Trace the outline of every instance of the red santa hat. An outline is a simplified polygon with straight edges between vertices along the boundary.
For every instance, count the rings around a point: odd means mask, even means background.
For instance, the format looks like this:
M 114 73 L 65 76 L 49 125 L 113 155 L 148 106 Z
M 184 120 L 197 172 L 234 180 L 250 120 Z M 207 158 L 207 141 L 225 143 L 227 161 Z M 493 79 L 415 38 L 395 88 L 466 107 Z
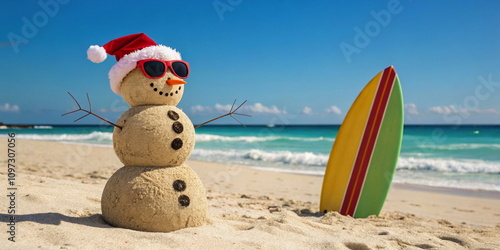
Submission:
M 110 69 L 109 74 L 110 84 L 111 88 L 116 94 L 120 95 L 120 86 L 123 79 L 126 75 L 136 67 L 138 61 L 148 59 L 156 59 L 168 61 L 171 60 L 181 60 L 181 55 L 176 50 L 166 46 L 156 44 L 153 40 L 143 33 L 139 33 L 118 38 L 113 40 L 102 46 L 94 45 L 90 46 L 87 52 L 88 59 L 95 63 L 101 63 L 107 58 L 107 54 L 116 56 L 117 63 Z

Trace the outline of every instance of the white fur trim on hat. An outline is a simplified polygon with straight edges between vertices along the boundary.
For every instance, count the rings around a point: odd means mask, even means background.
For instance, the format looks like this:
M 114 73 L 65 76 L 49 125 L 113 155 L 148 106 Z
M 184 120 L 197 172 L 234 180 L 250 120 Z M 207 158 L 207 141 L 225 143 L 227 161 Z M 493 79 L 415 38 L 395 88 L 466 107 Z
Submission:
M 87 51 L 87 55 L 89 60 L 95 63 L 100 63 L 102 62 L 107 58 L 107 54 L 104 48 L 100 46 L 96 45 L 93 45 L 89 47 Z
M 171 60 L 181 60 L 181 55 L 176 50 L 166 46 L 162 45 L 156 45 L 154 46 L 150 46 L 133 52 L 124 56 L 111 68 L 109 72 L 110 86 L 113 92 L 119 95 L 121 94 L 120 90 L 120 86 L 123 79 L 126 75 L 136 67 L 138 61 L 148 59 L 156 59 L 168 61 Z

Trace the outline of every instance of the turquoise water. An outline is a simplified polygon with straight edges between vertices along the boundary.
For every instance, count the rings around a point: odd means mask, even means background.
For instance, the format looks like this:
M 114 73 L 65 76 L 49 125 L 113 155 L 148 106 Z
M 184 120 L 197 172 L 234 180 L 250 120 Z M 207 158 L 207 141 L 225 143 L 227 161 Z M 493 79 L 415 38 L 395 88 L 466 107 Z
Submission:
M 500 126 L 405 126 L 403 143 L 394 182 L 431 186 L 500 191 Z M 191 158 L 199 160 L 220 162 L 275 171 L 320 175 L 324 173 L 329 153 L 340 126 L 330 125 L 328 126 L 277 126 L 273 127 L 261 126 L 203 126 L 196 130 L 196 146 Z M 0 135 L 6 136 L 8 132 L 16 132 L 18 138 L 98 145 L 112 147 L 112 127 L 106 126 L 40 126 L 33 129 L 1 129 Z

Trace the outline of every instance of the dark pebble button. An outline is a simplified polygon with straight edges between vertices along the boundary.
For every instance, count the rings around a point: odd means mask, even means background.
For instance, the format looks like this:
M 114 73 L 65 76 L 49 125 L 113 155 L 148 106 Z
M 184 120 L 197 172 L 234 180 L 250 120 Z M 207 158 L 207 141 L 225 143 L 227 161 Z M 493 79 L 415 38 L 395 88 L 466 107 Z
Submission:
M 176 180 L 175 182 L 174 180 L 173 186 L 174 190 L 181 192 L 185 190 L 186 188 L 186 183 L 182 180 Z
M 180 195 L 178 198 L 178 201 L 181 206 L 185 207 L 189 206 L 190 202 L 190 198 L 188 196 L 184 195 Z
M 171 146 L 174 150 L 176 150 L 180 149 L 183 145 L 183 141 L 179 138 L 176 138 L 172 141 Z
M 175 111 L 170 110 L 169 112 L 168 110 L 168 116 L 173 120 L 178 120 L 179 118 L 178 112 L 177 114 Z
M 178 134 L 183 132 L 183 127 L 182 123 L 178 122 L 174 122 L 172 125 L 172 129 L 177 133 L 178 133 Z

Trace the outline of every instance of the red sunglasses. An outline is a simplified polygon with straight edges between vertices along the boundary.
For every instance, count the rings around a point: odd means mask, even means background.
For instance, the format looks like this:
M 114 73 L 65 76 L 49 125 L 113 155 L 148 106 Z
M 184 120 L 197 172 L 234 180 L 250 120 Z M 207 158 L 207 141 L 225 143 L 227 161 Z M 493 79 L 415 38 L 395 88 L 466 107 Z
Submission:
M 186 79 L 189 74 L 189 65 L 187 62 L 180 60 L 176 60 L 166 61 L 154 59 L 147 59 L 138 61 L 136 67 L 140 67 L 144 75 L 149 78 L 156 79 L 163 77 L 166 74 L 168 67 L 172 73 L 176 76 L 181 79 Z

